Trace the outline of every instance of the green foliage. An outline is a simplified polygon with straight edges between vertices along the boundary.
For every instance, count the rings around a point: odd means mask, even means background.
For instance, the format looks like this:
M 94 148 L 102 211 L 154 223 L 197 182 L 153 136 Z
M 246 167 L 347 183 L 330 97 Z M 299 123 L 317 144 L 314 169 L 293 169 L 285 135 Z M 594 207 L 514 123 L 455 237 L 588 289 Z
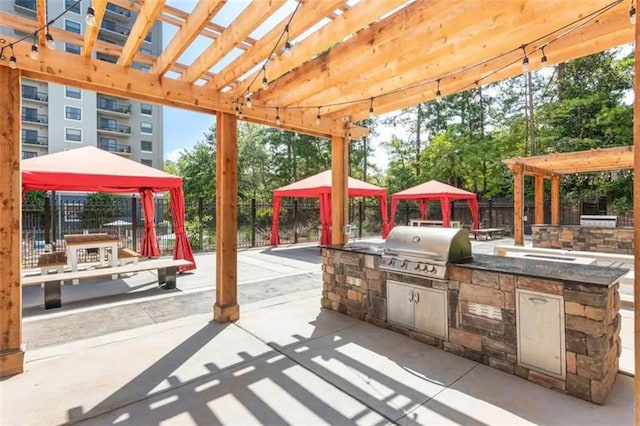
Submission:
M 113 221 L 122 214 L 121 208 L 117 201 L 116 197 L 112 194 L 108 193 L 93 193 L 88 194 L 86 202 L 80 216 L 84 228 L 96 228 Z

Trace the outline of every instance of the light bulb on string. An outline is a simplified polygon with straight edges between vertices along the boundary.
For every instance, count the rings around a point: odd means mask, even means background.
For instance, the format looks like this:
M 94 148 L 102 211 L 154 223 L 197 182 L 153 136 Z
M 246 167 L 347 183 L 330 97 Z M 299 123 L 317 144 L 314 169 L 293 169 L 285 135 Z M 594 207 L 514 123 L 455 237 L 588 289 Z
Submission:
M 10 69 L 16 69 L 17 67 L 17 62 L 13 48 L 13 45 L 10 45 L 11 53 L 9 64 Z
M 276 123 L 279 127 L 281 124 L 281 120 L 279 114 L 279 107 L 276 107 Z
M 92 26 L 96 26 L 95 10 L 94 10 L 92 6 L 88 6 L 87 12 L 85 20 L 87 25 Z
M 54 40 L 52 36 L 48 30 L 48 27 L 45 38 L 46 36 L 46 47 L 50 50 L 55 50 L 56 47 L 55 44 Z
M 633 2 L 629 11 L 629 16 L 631 25 L 635 25 L 636 23 L 636 9 Z
M 523 45 L 521 48 L 522 48 L 524 56 L 522 62 L 522 67 L 523 73 L 525 73 L 529 72 L 529 60 L 526 51 L 526 46 Z
M 544 50 L 544 47 L 542 47 L 541 50 L 542 54 L 541 59 L 541 63 L 544 64 L 547 62 L 547 57 Z
M 369 118 L 372 119 L 374 118 L 375 114 L 374 115 L 373 102 L 373 98 L 370 98 Z
M 283 48 L 283 52 L 286 57 L 290 57 L 291 55 L 291 44 L 289 40 L 289 27 L 287 24 L 285 27 L 286 40 L 285 44 Z
M 265 91 L 268 87 L 268 81 L 266 75 L 266 71 L 265 67 L 262 68 L 264 74 L 263 76 L 262 83 L 262 87 Z
M 252 102 L 251 95 L 248 95 L 246 98 L 246 106 L 249 108 L 253 107 L 252 106 Z
M 435 98 L 437 102 L 441 102 L 442 100 L 442 96 L 439 85 L 440 84 L 440 80 L 438 79 L 437 81 L 436 96 Z
M 320 107 L 318 107 L 316 118 L 316 122 L 319 126 L 321 124 Z
M 39 51 L 38 46 L 34 43 L 31 48 L 30 54 L 30 58 L 34 60 L 38 60 L 39 58 Z

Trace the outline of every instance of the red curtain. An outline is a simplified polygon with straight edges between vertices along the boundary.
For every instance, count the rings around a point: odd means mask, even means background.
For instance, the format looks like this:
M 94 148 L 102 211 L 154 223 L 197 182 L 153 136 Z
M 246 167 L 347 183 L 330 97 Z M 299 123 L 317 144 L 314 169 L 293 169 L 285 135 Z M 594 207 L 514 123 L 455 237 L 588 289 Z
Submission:
M 141 243 L 141 255 L 145 257 L 158 257 L 160 254 L 155 227 L 155 220 L 153 191 L 149 189 L 143 189 L 140 193 L 144 219 L 144 230 Z
M 274 195 L 273 202 L 272 224 L 270 244 L 276 247 L 279 243 L 278 228 L 279 218 L 279 214 L 281 202 L 281 197 Z
M 450 201 L 449 197 L 444 197 L 440 199 L 442 215 L 443 223 L 443 227 L 448 228 L 446 227 L 450 227 Z
M 194 257 L 184 226 L 185 218 L 184 220 L 185 212 L 184 199 L 182 191 L 182 187 L 173 187 L 170 191 L 170 198 L 175 237 L 175 244 L 174 259 L 184 259 L 192 262 L 192 265 L 184 266 L 178 268 L 178 272 L 183 272 L 196 269 Z
M 326 193 L 324 194 L 320 194 L 320 205 L 321 227 L 321 237 L 320 241 L 321 245 L 327 245 L 331 244 L 331 193 Z
M 386 195 L 382 195 L 384 196 L 379 196 L 379 205 L 381 213 L 382 227 L 382 238 L 386 238 L 388 234 L 390 229 L 389 225 L 387 209 L 387 202 Z
M 477 198 L 471 198 L 469 199 L 468 200 L 468 204 L 471 211 L 473 223 L 472 229 L 479 229 L 479 220 L 478 207 L 478 203 Z
M 420 199 L 419 202 L 419 207 L 421 214 L 422 221 L 427 219 L 427 208 L 429 201 L 428 199 Z

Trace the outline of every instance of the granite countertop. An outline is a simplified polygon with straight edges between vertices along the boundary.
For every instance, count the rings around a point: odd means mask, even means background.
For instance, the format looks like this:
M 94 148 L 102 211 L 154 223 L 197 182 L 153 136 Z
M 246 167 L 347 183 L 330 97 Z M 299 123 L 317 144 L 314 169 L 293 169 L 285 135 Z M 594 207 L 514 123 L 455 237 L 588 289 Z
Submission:
M 360 242 L 355 242 L 344 245 L 321 245 L 321 248 L 333 249 L 335 250 L 365 254 L 372 255 L 382 255 L 384 248 L 384 243 L 378 243 L 368 242 L 358 241 Z
M 469 262 L 456 264 L 457 267 L 507 273 L 517 275 L 561 281 L 565 283 L 586 284 L 608 286 L 627 273 L 630 269 L 594 265 L 574 264 L 563 262 L 498 256 L 478 254 L 473 254 L 473 260 Z

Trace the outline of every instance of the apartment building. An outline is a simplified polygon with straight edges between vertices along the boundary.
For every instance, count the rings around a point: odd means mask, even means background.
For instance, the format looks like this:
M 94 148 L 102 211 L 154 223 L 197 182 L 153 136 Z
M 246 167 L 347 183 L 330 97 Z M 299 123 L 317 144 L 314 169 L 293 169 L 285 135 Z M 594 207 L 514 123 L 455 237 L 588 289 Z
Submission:
M 23 159 L 85 146 L 94 146 L 159 169 L 163 167 L 162 107 L 132 100 L 113 97 L 73 87 L 22 79 L 22 153 Z M 136 17 L 133 11 L 108 3 L 98 35 L 98 40 L 123 46 Z M 87 24 L 85 20 L 87 9 L 91 6 L 90 1 L 84 1 L 76 5 L 76 0 L 47 0 L 49 19 L 58 15 L 68 7 L 73 7 L 53 25 L 77 34 L 84 34 Z M 36 20 L 36 0 L 5 0 L 0 2 L 0 11 L 11 14 L 18 18 Z M 156 56 L 162 49 L 162 28 L 160 22 L 156 22 L 140 47 L 141 52 Z M 79 55 L 82 46 L 55 41 L 56 49 Z M 3 33 L 13 37 L 24 37 L 26 33 L 0 28 Z M 118 58 L 98 53 L 93 53 L 98 59 L 115 62 Z M 134 63 L 134 67 L 145 70 L 146 65 Z

